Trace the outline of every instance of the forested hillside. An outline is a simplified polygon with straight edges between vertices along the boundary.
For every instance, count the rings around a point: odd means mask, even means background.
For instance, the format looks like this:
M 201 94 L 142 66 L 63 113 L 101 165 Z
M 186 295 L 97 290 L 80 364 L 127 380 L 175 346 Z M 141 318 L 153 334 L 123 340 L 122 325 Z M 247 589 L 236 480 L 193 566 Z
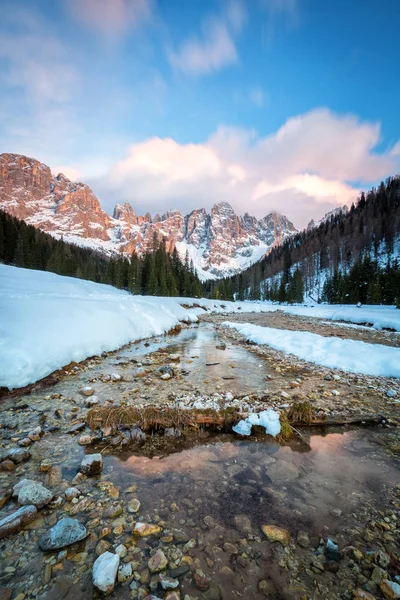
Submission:
M 59 240 L 0 210 L 0 262 L 10 265 L 46 271 L 112 285 L 132 292 L 136 294 L 174 296 L 201 296 L 203 292 L 201 284 L 188 257 L 182 263 L 176 250 L 171 254 L 167 253 L 164 241 L 154 236 L 153 245 L 155 251 L 144 255 L 140 260 L 134 253 L 131 258 L 107 258 L 98 252 Z
M 255 299 L 262 298 L 289 302 L 300 301 L 304 297 L 336 303 L 353 303 L 358 301 L 372 303 L 389 303 L 399 302 L 400 288 L 400 175 L 388 179 L 366 194 L 362 193 L 357 202 L 347 213 L 343 211 L 332 215 L 316 227 L 296 234 L 274 249 L 261 261 L 237 276 L 216 282 L 210 282 L 207 287 L 209 293 L 224 298 L 233 297 Z

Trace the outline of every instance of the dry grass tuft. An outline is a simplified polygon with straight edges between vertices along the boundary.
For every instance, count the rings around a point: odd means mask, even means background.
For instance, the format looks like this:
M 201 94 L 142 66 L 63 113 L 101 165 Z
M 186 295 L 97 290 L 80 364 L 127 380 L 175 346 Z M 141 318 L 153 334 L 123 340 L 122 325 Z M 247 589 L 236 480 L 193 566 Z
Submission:
M 197 429 L 201 426 L 209 426 L 224 427 L 229 424 L 236 423 L 239 419 L 237 411 L 225 410 L 227 411 L 217 411 L 209 409 L 198 409 L 188 410 L 176 408 L 160 408 L 152 406 L 140 408 L 129 406 L 121 406 L 119 407 L 94 407 L 89 410 L 87 414 L 86 420 L 90 428 L 94 430 L 100 427 L 106 428 L 109 427 L 114 430 L 123 425 L 128 426 L 137 426 L 144 431 L 155 431 L 166 428 L 191 429 Z
M 289 422 L 293 424 L 300 423 L 305 424 L 309 424 L 313 421 L 314 413 L 313 407 L 309 401 L 305 401 L 301 402 L 294 402 L 289 409 L 287 413 L 287 418 Z

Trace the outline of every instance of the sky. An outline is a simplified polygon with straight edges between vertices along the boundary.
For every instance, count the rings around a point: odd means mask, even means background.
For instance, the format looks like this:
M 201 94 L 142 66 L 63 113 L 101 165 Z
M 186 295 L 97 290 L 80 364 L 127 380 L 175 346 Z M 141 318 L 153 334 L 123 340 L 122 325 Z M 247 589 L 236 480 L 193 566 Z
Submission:
M 0 151 L 29 155 L 49 165 L 52 171 L 89 184 L 109 213 L 117 203 L 130 202 L 137 213 L 161 213 L 173 207 L 185 212 L 227 200 L 239 215 L 247 212 L 259 218 L 274 210 L 284 214 L 299 228 L 336 207 L 352 203 L 361 191 L 400 171 L 400 79 L 398 31 L 400 0 L 178 0 L 0 0 Z

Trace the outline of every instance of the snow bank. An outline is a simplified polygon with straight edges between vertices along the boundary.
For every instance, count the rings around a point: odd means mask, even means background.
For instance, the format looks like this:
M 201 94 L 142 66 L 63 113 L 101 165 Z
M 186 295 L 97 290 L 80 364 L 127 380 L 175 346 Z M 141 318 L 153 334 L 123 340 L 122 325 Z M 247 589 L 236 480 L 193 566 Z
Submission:
M 235 433 L 246 436 L 250 436 L 252 426 L 256 425 L 264 427 L 266 433 L 274 437 L 275 437 L 280 433 L 281 427 L 278 413 L 272 409 L 268 409 L 259 413 L 251 413 L 247 418 L 240 421 L 234 426 L 232 428 Z
M 334 321 L 345 321 L 357 324 L 368 324 L 377 329 L 392 329 L 396 331 L 400 331 L 400 311 L 393 306 L 381 306 L 365 305 L 359 308 L 352 305 L 317 305 L 313 306 L 304 306 L 300 305 L 292 306 L 280 306 L 279 308 L 288 314 L 321 318 Z
M 38 380 L 73 361 L 78 362 L 88 357 L 116 349 L 131 341 L 159 335 L 170 330 L 181 321 L 196 322 L 197 316 L 205 311 L 227 313 L 242 311 L 260 312 L 264 309 L 261 303 L 236 303 L 202 299 L 134 296 L 124 291 L 108 286 L 45 272 L 23 269 L 0 264 L 0 386 L 12 388 L 25 386 Z
M 275 349 L 289 353 L 301 359 L 323 366 L 350 372 L 374 376 L 400 377 L 400 348 L 368 343 L 359 341 L 339 339 L 335 337 L 324 337 L 310 332 L 282 330 L 243 323 L 224 322 L 224 325 L 236 330 L 250 341 L 260 344 L 265 344 Z

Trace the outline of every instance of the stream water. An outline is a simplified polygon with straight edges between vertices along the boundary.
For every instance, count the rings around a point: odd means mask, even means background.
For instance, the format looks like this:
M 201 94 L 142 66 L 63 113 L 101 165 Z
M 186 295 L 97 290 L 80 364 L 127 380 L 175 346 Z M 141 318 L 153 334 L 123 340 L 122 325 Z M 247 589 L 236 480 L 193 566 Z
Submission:
M 194 446 L 180 442 L 174 452 L 147 457 L 131 451 L 105 456 L 103 475 L 76 484 L 83 494 L 78 504 L 65 503 L 55 508 L 42 510 L 39 517 L 21 533 L 0 541 L 0 586 L 12 587 L 14 600 L 18 593 L 41 600 L 98 598 L 91 582 L 92 563 L 97 558 L 98 544 L 101 540 L 112 550 L 124 543 L 128 552 L 123 562 L 133 562 L 134 580 L 117 586 L 110 597 L 142 600 L 151 592 L 158 598 L 166 598 L 157 578 L 149 573 L 147 564 L 155 549 L 162 549 L 169 561 L 166 573 L 178 578 L 181 598 L 189 593 L 191 599 L 213 600 L 248 599 L 352 598 L 352 590 L 369 577 L 368 569 L 342 559 L 339 570 L 315 570 L 312 563 L 329 536 L 343 548 L 352 544 L 366 553 L 384 548 L 390 553 L 396 550 L 397 524 L 392 492 L 399 480 L 397 431 L 378 427 L 325 432 L 308 431 L 310 446 L 294 443 L 282 447 L 272 439 L 242 439 L 230 434 L 217 435 L 205 434 Z M 44 393 L 63 394 L 49 403 L 40 390 L 20 399 L 29 409 L 1 414 L 4 441 L 9 444 L 17 428 L 6 420 L 18 418 L 18 431 L 28 430 L 28 421 L 44 411 L 51 419 L 56 406 L 62 406 L 65 420 L 77 418 L 76 406 L 85 407 L 77 390 L 92 378 L 100 401 L 122 393 L 125 385 L 132 387 L 131 374 L 146 354 L 162 349 L 181 355 L 180 366 L 184 379 L 205 393 L 218 390 L 244 394 L 265 389 L 268 362 L 229 341 L 222 350 L 222 340 L 210 325 L 184 329 L 179 335 L 128 346 L 73 377 L 62 380 Z M 31 447 L 32 458 L 12 473 L 0 473 L 0 492 L 4 493 L 24 476 L 50 485 L 48 476 L 39 469 L 40 462 L 47 458 L 60 474 L 52 489 L 61 497 L 77 473 L 85 449 L 63 429 L 45 435 Z M 65 553 L 42 553 L 37 546 L 38 538 L 60 519 L 72 514 L 89 528 L 90 537 Z M 262 532 L 261 525 L 276 525 L 289 531 L 291 544 L 287 547 L 268 541 Z M 162 535 L 137 539 L 132 534 L 132 525 L 136 521 L 161 524 Z M 114 371 L 121 372 L 128 383 L 102 384 L 96 376 Z M 209 590 L 201 592 L 195 585 L 192 573 L 200 569 L 209 581 Z M 113 483 L 120 497 L 106 496 L 100 482 Z M 298 532 L 306 532 L 310 540 L 308 548 L 296 543 Z M 136 515 L 126 509 L 134 496 L 142 505 Z M 0 511 L 0 519 L 16 506 L 11 500 Z M 370 524 L 385 519 L 389 529 L 383 530 Z M 109 511 L 115 504 L 123 508 L 112 516 Z M 381 597 L 377 585 L 371 584 L 370 590 Z

